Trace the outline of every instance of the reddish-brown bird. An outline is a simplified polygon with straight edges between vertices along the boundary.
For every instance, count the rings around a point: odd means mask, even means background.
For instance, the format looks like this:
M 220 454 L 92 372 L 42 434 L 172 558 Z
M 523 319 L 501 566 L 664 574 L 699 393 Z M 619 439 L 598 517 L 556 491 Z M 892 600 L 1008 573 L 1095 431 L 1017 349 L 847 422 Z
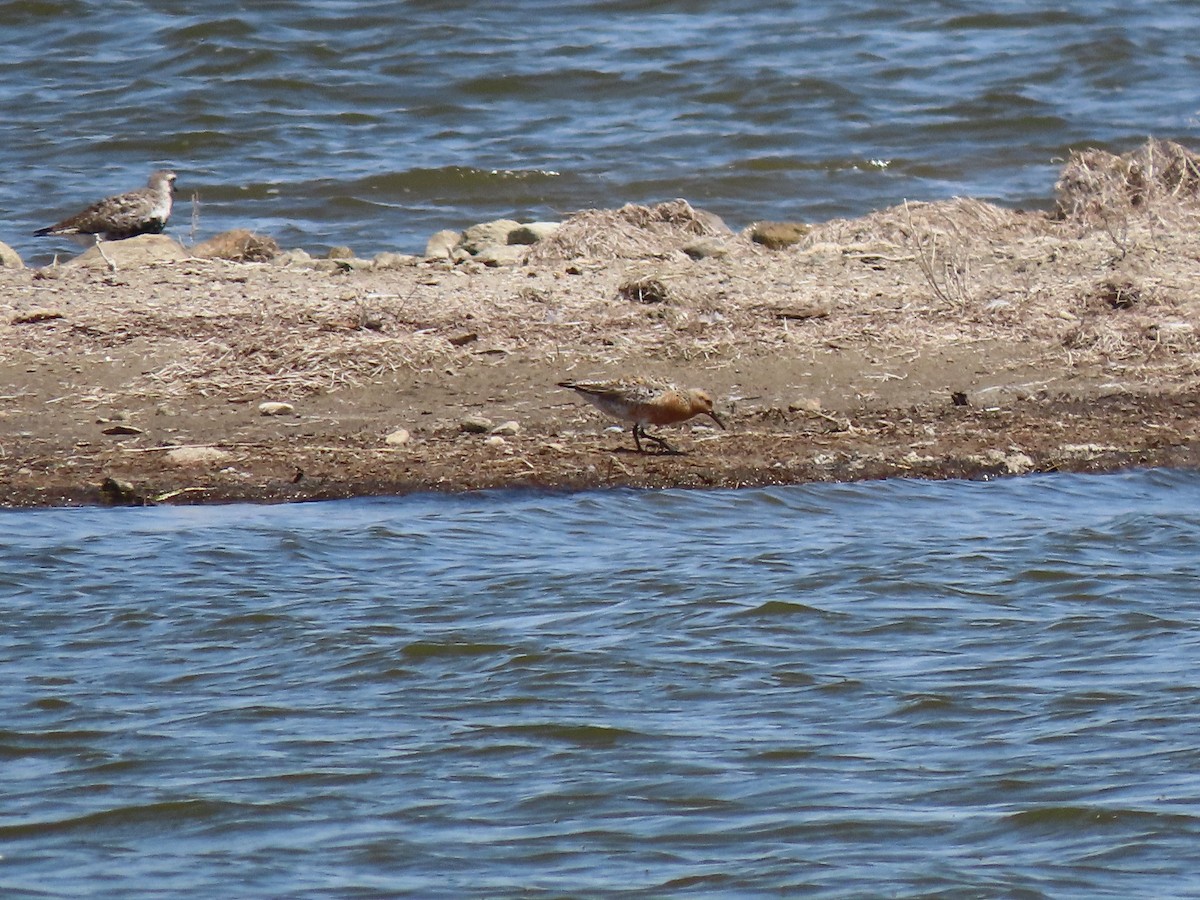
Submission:
M 645 437 L 670 452 L 677 452 L 662 439 L 645 431 L 647 425 L 661 426 L 679 424 L 699 415 L 709 416 L 720 428 L 725 429 L 725 425 L 714 411 L 714 401 L 708 393 L 699 389 L 685 389 L 666 382 L 638 378 L 634 379 L 592 382 L 588 381 L 561 381 L 558 386 L 573 390 L 601 410 L 614 418 L 632 423 L 632 431 L 637 451 L 644 452 L 639 438 Z

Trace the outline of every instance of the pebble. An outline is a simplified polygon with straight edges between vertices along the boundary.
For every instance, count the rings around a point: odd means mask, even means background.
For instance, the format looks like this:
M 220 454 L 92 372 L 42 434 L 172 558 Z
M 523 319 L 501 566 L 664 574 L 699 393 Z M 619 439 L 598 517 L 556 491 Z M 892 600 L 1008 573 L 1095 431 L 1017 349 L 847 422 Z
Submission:
M 272 401 L 268 401 L 259 404 L 258 409 L 261 416 L 275 416 L 290 415 L 294 413 L 294 407 L 291 403 Z
M 489 432 L 493 426 L 493 422 L 484 416 L 474 415 L 467 417 L 460 422 L 460 430 L 466 433 L 483 434 Z
M 410 432 L 406 429 L 400 428 L 387 435 L 384 439 L 385 443 L 392 446 L 401 446 L 407 444 L 411 438 Z
M 20 256 L 6 243 L 0 242 L 0 268 L 24 268 L 24 264 Z
M 190 446 L 174 448 L 166 453 L 166 459 L 173 464 L 180 466 L 187 466 L 209 464 L 222 461 L 230 455 L 227 451 L 211 446 Z
M 101 430 L 104 435 L 122 436 L 130 436 L 144 434 L 143 430 L 135 426 L 124 424 L 114 424 Z
M 415 266 L 421 261 L 419 257 L 413 255 L 387 251 L 376 254 L 372 261 L 374 268 L 380 270 L 388 270 L 409 268 Z
M 770 249 L 782 249 L 797 243 L 811 231 L 811 227 L 803 223 L 791 222 L 765 222 L 754 225 L 750 231 L 751 240 Z
M 492 428 L 490 432 L 492 435 L 503 436 L 516 436 L 520 431 L 520 426 L 518 422 L 514 420 L 509 420 L 498 425 Z
M 429 258 L 446 259 L 452 256 L 453 251 L 463 237 L 461 232 L 450 230 L 442 230 L 430 237 L 425 248 L 424 257 Z
M 485 248 L 508 245 L 510 233 L 521 227 L 521 223 L 510 219 L 501 219 L 470 226 L 463 233 L 458 246 L 473 256 Z
M 552 236 L 562 225 L 557 222 L 533 222 L 523 224 L 509 232 L 507 239 L 510 245 L 531 245 Z
M 506 445 L 506 442 L 503 437 L 496 435 L 491 435 L 484 442 L 487 446 L 494 447 L 502 447 Z
M 493 245 L 480 248 L 473 257 L 474 260 L 489 268 L 520 265 L 525 260 L 527 247 L 518 245 Z
M 729 256 L 729 248 L 719 241 L 707 240 L 702 239 L 689 244 L 681 248 L 682 252 L 693 260 L 699 260 L 707 258 L 723 259 Z

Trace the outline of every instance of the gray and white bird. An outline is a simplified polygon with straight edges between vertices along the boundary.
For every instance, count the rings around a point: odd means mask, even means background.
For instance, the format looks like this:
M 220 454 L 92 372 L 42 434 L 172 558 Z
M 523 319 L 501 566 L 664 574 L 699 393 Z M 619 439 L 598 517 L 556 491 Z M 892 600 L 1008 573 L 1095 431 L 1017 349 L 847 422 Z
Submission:
M 123 239 L 142 234 L 155 234 L 163 232 L 172 211 L 176 173 L 166 170 L 157 170 L 149 176 L 147 187 L 106 198 L 55 224 L 35 231 L 35 236 L 66 236 L 84 246 Z

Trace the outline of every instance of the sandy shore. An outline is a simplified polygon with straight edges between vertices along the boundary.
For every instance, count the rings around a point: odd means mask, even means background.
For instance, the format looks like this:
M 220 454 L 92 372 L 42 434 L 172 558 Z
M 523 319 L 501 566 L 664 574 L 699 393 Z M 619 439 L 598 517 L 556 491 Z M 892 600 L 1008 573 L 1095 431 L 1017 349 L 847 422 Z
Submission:
M 1104 471 L 1140 465 L 1195 466 L 1200 462 L 1200 244 L 1190 203 L 1119 210 L 1103 218 L 1012 212 L 972 200 L 903 207 L 812 227 L 794 246 L 771 250 L 743 235 L 707 234 L 685 222 L 648 228 L 632 243 L 625 228 L 603 240 L 539 248 L 516 267 L 430 259 L 406 265 L 321 268 L 194 259 L 109 271 L 80 268 L 0 270 L 0 503 L 11 506 L 162 502 L 273 501 L 501 487 L 576 488 L 602 486 L 722 487 L 895 477 L 985 477 L 1044 471 Z M 635 453 L 629 435 L 556 384 L 560 379 L 631 376 L 663 377 L 713 392 L 729 431 L 689 424 L 665 433 L 683 454 Z M 465 420 L 481 416 L 508 427 L 502 435 L 465 431 Z M 711 254 L 695 260 L 679 248 L 705 240 Z M 277 415 L 263 415 L 261 403 L 289 404 Z

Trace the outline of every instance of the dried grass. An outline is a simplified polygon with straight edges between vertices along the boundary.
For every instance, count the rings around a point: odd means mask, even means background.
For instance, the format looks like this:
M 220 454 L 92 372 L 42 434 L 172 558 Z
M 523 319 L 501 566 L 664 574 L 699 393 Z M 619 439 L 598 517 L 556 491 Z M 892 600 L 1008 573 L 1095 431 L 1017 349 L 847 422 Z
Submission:
M 569 217 L 553 235 L 533 246 L 528 257 L 530 263 L 582 258 L 605 259 L 642 259 L 666 255 L 701 237 L 726 236 L 731 232 L 718 217 L 704 211 L 694 209 L 686 200 L 678 199 L 650 207 L 634 204 L 628 204 L 616 210 L 588 210 Z
M 1193 212 L 1200 197 L 1200 156 L 1177 143 L 1152 139 L 1136 150 L 1120 155 L 1097 149 L 1073 152 L 1055 185 L 1055 192 L 1058 214 L 1061 219 L 1102 225 L 1115 217 L 1149 213 L 1168 218 L 1182 211 Z
M 949 200 L 933 202 L 908 202 L 871 213 L 856 219 L 836 219 L 814 226 L 799 246 L 808 247 L 824 243 L 847 245 L 889 245 L 895 248 L 909 248 L 929 234 L 939 234 L 959 242 L 973 243 L 979 240 L 1002 240 L 1039 227 L 1039 216 L 1006 209 L 984 201 L 970 198 L 954 198 Z

